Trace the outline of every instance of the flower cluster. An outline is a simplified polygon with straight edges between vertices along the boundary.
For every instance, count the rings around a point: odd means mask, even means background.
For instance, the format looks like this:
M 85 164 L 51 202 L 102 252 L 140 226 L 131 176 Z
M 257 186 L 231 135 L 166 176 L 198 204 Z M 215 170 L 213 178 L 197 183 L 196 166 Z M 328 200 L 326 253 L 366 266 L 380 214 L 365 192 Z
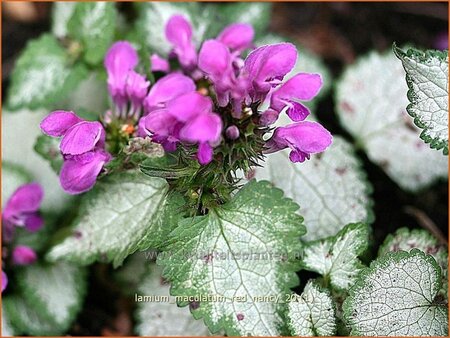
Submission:
M 73 112 L 61 111 L 55 111 L 46 117 L 40 124 L 41 130 L 46 134 L 53 137 L 62 137 L 60 145 L 60 150 L 63 156 L 64 162 L 61 169 L 60 176 L 60 181 L 61 185 L 65 191 L 71 194 L 76 194 L 84 192 L 91 189 L 95 183 L 97 177 L 104 165 L 111 159 L 111 155 L 105 151 L 105 131 L 103 125 L 97 121 L 84 121 Z
M 43 197 L 43 191 L 41 186 L 36 183 L 31 183 L 20 186 L 12 195 L 6 203 L 5 207 L 2 214 L 2 235 L 3 243 L 9 247 L 3 249 L 2 259 L 8 259 L 10 249 L 11 253 L 12 264 L 17 265 L 28 265 L 34 263 L 37 258 L 36 252 L 31 248 L 25 245 L 16 244 L 14 236 L 16 227 L 22 227 L 31 232 L 36 232 L 40 230 L 44 224 L 43 220 L 38 211 L 40 207 Z M 8 279 L 6 274 L 2 269 L 2 293 L 8 283 Z
M 151 69 L 156 80 L 152 84 L 143 73 L 139 73 L 139 56 L 132 44 L 126 41 L 119 41 L 113 44 L 107 53 L 104 63 L 108 77 L 107 83 L 112 105 L 101 119 L 102 123 L 83 121 L 71 112 L 55 111 L 41 123 L 42 130 L 48 135 L 62 137 L 60 148 L 64 158 L 64 163 L 61 173 L 61 183 L 65 191 L 75 194 L 90 190 L 103 166 L 114 156 L 118 155 L 131 137 L 150 138 L 153 142 L 161 144 L 166 152 L 179 152 L 182 158 L 192 158 L 195 154 L 199 165 L 210 167 L 215 164 L 215 171 L 224 169 L 223 161 L 230 167 L 222 174 L 228 184 L 234 180 L 228 176 L 240 168 L 246 171 L 258 163 L 264 154 L 290 148 L 290 159 L 294 162 L 302 162 L 310 158 L 310 154 L 324 151 L 332 142 L 332 135 L 318 123 L 305 121 L 311 111 L 300 101 L 309 101 L 317 95 L 322 85 L 320 74 L 298 73 L 283 83 L 283 78 L 294 68 L 297 58 L 296 47 L 289 43 L 266 45 L 255 49 L 253 44 L 254 30 L 249 24 L 238 23 L 227 26 L 215 39 L 205 40 L 198 51 L 193 41 L 193 30 L 189 22 L 182 15 L 175 15 L 168 21 L 165 32 L 167 40 L 173 47 L 167 60 L 156 54 L 151 55 Z M 285 112 L 293 122 L 286 126 L 276 126 L 279 115 Z M 246 59 L 241 56 L 250 51 Z M 268 109 L 259 110 L 264 104 Z

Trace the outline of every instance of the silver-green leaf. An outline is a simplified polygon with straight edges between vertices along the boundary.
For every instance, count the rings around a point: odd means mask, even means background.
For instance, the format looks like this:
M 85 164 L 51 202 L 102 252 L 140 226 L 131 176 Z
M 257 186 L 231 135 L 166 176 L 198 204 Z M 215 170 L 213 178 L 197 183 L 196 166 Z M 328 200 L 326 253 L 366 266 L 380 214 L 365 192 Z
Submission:
M 358 258 L 368 247 L 369 227 L 363 223 L 354 223 L 346 226 L 334 236 L 319 240 L 307 243 L 304 249 L 303 257 L 302 261 L 305 269 L 316 272 L 322 275 L 326 284 L 330 283 L 330 285 L 338 290 L 346 290 L 354 283 L 358 274 L 363 266 Z
M 400 228 L 393 234 L 389 234 L 379 249 L 378 256 L 380 257 L 390 252 L 394 252 L 402 250 L 407 251 L 416 248 L 424 252 L 433 256 L 441 269 L 442 275 L 442 285 L 440 293 L 445 297 L 447 297 L 448 285 L 448 251 L 446 246 L 442 244 L 426 230 L 420 229 L 416 229 L 410 230 L 406 228 Z
M 407 95 L 410 102 L 407 108 L 408 113 L 414 118 L 414 123 L 423 130 L 420 135 L 421 139 L 430 144 L 430 147 L 438 150 L 443 149 L 443 154 L 448 155 L 448 79 L 449 75 L 448 70 L 448 51 L 442 51 L 430 50 L 423 52 L 416 49 L 408 49 L 406 53 L 394 45 L 394 53 L 401 61 L 406 72 L 406 80 L 409 90 Z
M 364 270 L 360 275 L 356 284 L 350 289 L 349 294 L 343 305 L 345 319 L 352 329 L 351 334 L 359 336 L 448 336 L 448 312 L 447 305 L 443 303 L 436 297 L 441 285 L 441 277 L 440 270 L 435 260 L 418 249 L 414 249 L 409 253 L 402 251 L 387 254 L 373 262 L 370 267 Z
M 6 104 L 9 109 L 16 110 L 20 108 L 26 108 L 35 109 L 41 107 L 48 107 L 62 99 L 82 81 L 87 75 L 87 68 L 81 64 L 71 65 L 69 57 L 67 53 L 59 44 L 55 37 L 48 34 L 44 34 L 39 38 L 30 42 L 19 57 L 11 75 L 11 84 L 9 88 Z
M 78 218 L 75 222 L 72 235 L 52 248 L 47 256 L 51 260 L 63 259 L 83 264 L 88 264 L 96 260 L 107 261 L 112 261 L 115 266 L 119 266 L 128 255 L 138 250 L 161 245 L 165 238 L 165 234 L 170 230 L 170 226 L 166 224 L 163 211 L 166 201 L 168 185 L 164 179 L 156 178 L 150 178 L 138 172 L 126 172 L 112 175 L 97 183 L 93 190 L 83 196 Z M 141 248 L 141 241 L 148 235 L 145 241 L 146 247 Z
M 405 94 L 408 89 L 404 80 L 405 72 L 401 64 L 392 52 L 384 54 L 372 52 L 347 68 L 341 79 L 337 82 L 336 93 L 336 108 L 341 124 L 355 139 L 357 144 L 365 150 L 370 160 L 378 165 L 402 188 L 415 192 L 430 185 L 439 178 L 447 179 L 448 173 L 448 167 L 447 158 L 434 151 L 430 151 L 429 147 L 419 139 L 420 129 L 415 126 L 406 110 L 408 100 Z
M 328 290 L 320 288 L 320 287 L 315 281 L 308 281 L 300 297 L 297 294 L 295 298 L 289 302 L 288 318 L 288 322 L 293 334 L 297 336 L 331 336 L 335 334 L 336 330 L 335 306 Z
M 32 307 L 47 322 L 53 323 L 54 329 L 63 334 L 70 326 L 81 308 L 86 290 L 86 272 L 84 268 L 61 262 L 54 264 L 35 264 L 25 267 L 18 271 L 17 281 L 21 292 L 26 299 L 33 304 Z
M 204 336 L 209 335 L 209 331 L 201 320 L 195 320 L 192 316 L 188 308 L 181 308 L 176 305 L 175 297 L 169 296 L 169 284 L 164 281 L 161 276 L 162 268 L 157 266 L 147 261 L 150 266 L 150 270 L 142 280 L 134 296 L 138 302 L 137 305 L 136 316 L 137 320 L 136 333 L 141 336 Z
M 290 293 L 290 288 L 298 284 L 298 278 L 294 272 L 299 268 L 296 258 L 302 253 L 299 238 L 305 231 L 302 221 L 302 217 L 297 214 L 298 206 L 292 200 L 284 198 L 281 190 L 272 187 L 269 182 L 252 180 L 241 189 L 229 203 L 209 211 L 207 215 L 184 219 L 170 236 L 170 244 L 159 258 L 157 263 L 165 266 L 163 277 L 172 282 L 171 295 L 184 297 L 215 296 L 215 299 L 200 298 L 198 302 L 191 303 L 191 311 L 196 319 L 203 318 L 211 332 L 215 333 L 223 329 L 227 335 L 279 335 L 283 333 L 283 319 L 281 315 L 285 308 L 285 295 Z M 181 307 L 189 304 L 189 299 L 180 298 L 178 303 Z
M 268 155 L 263 167 L 256 169 L 256 178 L 268 180 L 285 192 L 286 196 L 291 198 L 298 203 L 307 229 L 307 234 L 303 237 L 308 240 L 315 240 L 333 235 L 346 224 L 353 222 L 371 222 L 373 218 L 372 213 L 372 202 L 369 195 L 372 189 L 366 178 L 360 162 L 355 155 L 351 145 L 341 137 L 334 136 L 332 145 L 324 153 L 312 156 L 310 160 L 302 164 L 290 162 L 287 151 L 282 151 Z

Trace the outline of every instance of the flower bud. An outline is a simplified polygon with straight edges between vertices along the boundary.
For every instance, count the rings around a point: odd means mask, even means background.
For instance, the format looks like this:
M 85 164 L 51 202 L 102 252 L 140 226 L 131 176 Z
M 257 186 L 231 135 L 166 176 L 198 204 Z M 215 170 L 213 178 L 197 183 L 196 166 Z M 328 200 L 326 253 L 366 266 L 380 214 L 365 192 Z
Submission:
M 12 257 L 14 264 L 19 265 L 28 265 L 33 263 L 37 260 L 37 256 L 34 250 L 27 246 L 19 245 L 14 248 L 12 255 Z
M 235 140 L 239 138 L 239 129 L 234 125 L 232 125 L 227 128 L 225 134 L 226 132 L 226 137 L 231 140 Z

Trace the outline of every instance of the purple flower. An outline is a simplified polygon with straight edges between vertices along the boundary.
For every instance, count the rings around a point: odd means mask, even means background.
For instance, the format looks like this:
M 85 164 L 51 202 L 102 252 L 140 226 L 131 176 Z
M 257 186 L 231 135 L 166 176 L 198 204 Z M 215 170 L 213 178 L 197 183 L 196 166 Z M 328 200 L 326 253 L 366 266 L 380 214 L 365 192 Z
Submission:
M 68 155 L 64 157 L 64 162 L 60 174 L 60 183 L 65 192 L 71 194 L 79 194 L 88 191 L 95 185 L 97 177 L 105 164 L 111 160 L 111 155 L 102 149 L 95 149 L 94 151 L 90 151 L 77 155 Z
M 145 98 L 147 96 L 149 85 L 150 87 L 150 82 L 146 80 L 145 76 L 142 75 L 133 71 L 129 71 L 127 79 L 126 88 L 126 92 L 127 96 L 131 103 L 131 111 L 129 115 L 134 115 L 139 113 L 142 106 Z
M 104 150 L 105 144 L 105 131 L 101 123 L 96 121 L 85 121 L 76 116 L 73 112 L 59 111 L 55 111 L 47 116 L 40 124 L 41 130 L 48 135 L 56 137 L 62 136 L 60 148 L 64 161 L 60 174 L 60 183 L 64 190 L 70 194 L 78 194 L 89 190 L 95 185 L 96 179 L 105 164 L 110 161 L 111 155 Z
M 169 20 L 166 26 L 165 31 L 166 37 L 169 42 L 171 42 L 174 47 L 173 51 L 177 56 L 181 65 L 187 69 L 191 69 L 196 66 L 197 60 L 197 56 L 194 44 L 192 40 L 192 28 L 190 24 L 183 16 L 179 15 L 173 15 Z
M 231 140 L 235 140 L 239 138 L 240 134 L 238 127 L 236 125 L 232 125 L 228 127 L 225 132 L 226 137 Z
M 252 26 L 248 24 L 240 23 L 235 23 L 228 26 L 218 35 L 217 40 L 230 48 L 230 50 L 239 52 L 248 48 L 252 47 L 252 41 L 254 37 L 254 31 Z
M 291 71 L 295 64 L 297 59 L 297 52 L 295 46 L 289 43 L 278 43 L 280 44 L 267 45 L 257 48 L 249 54 L 244 63 L 243 72 L 248 78 L 250 82 L 248 88 L 250 96 L 254 102 L 258 101 L 262 101 L 272 88 L 280 84 L 285 75 Z
M 8 284 L 8 278 L 5 272 L 2 269 L 1 278 L 1 285 L 2 289 L 1 292 L 3 292 L 6 288 Z
M 212 161 L 213 153 L 213 147 L 220 141 L 222 128 L 223 128 L 220 116 L 214 113 L 205 113 L 198 116 L 188 123 L 186 125 L 180 132 L 180 138 L 184 141 L 200 144 L 199 145 L 197 156 L 199 163 L 203 165 L 207 164 Z
M 310 158 L 310 154 L 324 151 L 332 142 L 332 136 L 325 128 L 318 123 L 314 122 L 298 122 L 287 126 L 276 128 L 272 137 L 266 144 L 266 153 L 272 153 L 289 147 L 291 150 L 289 157 L 292 162 L 304 162 L 305 160 Z
M 113 100 L 119 109 L 123 109 L 123 107 L 126 103 L 126 84 L 129 71 L 134 69 L 137 65 L 139 61 L 137 52 L 128 41 L 119 41 L 114 43 L 105 56 L 104 64 L 108 75 L 108 89 Z
M 292 120 L 296 122 L 305 120 L 310 113 L 309 109 L 305 106 L 297 101 L 298 100 L 309 101 L 317 95 L 322 85 L 322 80 L 320 74 L 299 73 L 290 79 L 278 88 L 272 93 L 270 107 L 274 110 L 280 112 L 287 107 L 286 113 Z
M 31 248 L 27 246 L 23 245 L 17 245 L 13 250 L 12 255 L 12 259 L 14 264 L 17 265 L 29 265 L 33 263 L 37 260 L 37 256 L 34 250 Z
M 166 73 L 170 71 L 170 67 L 169 62 L 165 59 L 161 57 L 157 54 L 152 54 L 151 59 L 151 71 L 154 72 L 161 71 L 159 72 L 164 72 Z
M 43 224 L 43 220 L 39 214 L 38 210 L 39 210 L 44 194 L 41 186 L 37 183 L 30 183 L 21 186 L 14 192 L 7 202 L 3 212 L 2 218 L 3 218 L 5 240 L 10 242 L 14 230 L 13 226 L 24 226 L 29 231 L 34 232 L 40 229 Z
M 146 114 L 152 111 L 157 109 L 164 108 L 167 102 L 183 94 L 190 92 L 195 91 L 196 87 L 194 81 L 190 78 L 184 75 L 176 73 L 172 73 L 161 78 L 151 87 L 150 91 L 144 101 L 144 105 Z

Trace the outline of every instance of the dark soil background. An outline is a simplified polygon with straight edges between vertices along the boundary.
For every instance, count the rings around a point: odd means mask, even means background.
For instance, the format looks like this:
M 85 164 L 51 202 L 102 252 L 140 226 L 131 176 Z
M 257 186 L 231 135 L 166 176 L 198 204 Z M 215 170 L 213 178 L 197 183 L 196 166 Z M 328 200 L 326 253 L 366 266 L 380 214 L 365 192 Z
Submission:
M 399 45 L 410 42 L 425 48 L 435 48 L 435 42 L 439 35 L 448 31 L 448 3 L 335 3 L 276 3 L 273 7 L 273 17 L 270 29 L 294 40 L 320 55 L 335 77 L 339 76 L 346 65 L 373 49 L 381 51 L 391 48 L 392 42 L 396 41 Z M 440 182 L 417 194 L 411 194 L 403 191 L 378 167 L 370 162 L 364 153 L 359 153 L 374 189 L 372 196 L 375 202 L 374 208 L 376 219 L 373 225 L 374 248 L 377 248 L 387 235 L 400 227 L 425 228 L 431 231 L 443 241 L 447 243 L 448 233 L 448 189 L 447 182 Z M 69 333 L 73 335 L 131 335 L 133 300 L 120 295 L 118 287 L 110 280 L 110 266 L 95 263 L 91 268 L 88 294 L 86 298 L 84 308 Z M 50 29 L 49 11 L 50 3 L 29 3 L 28 11 L 4 7 L 2 22 L 2 91 L 7 90 L 9 79 L 15 60 L 27 41 L 36 37 Z M 334 114 L 334 105 L 332 93 L 321 100 L 317 110 L 319 116 L 329 130 L 333 133 L 344 135 L 351 139 L 340 127 Z M 121 3 L 121 10 L 130 11 L 131 4 Z M 306 281 L 308 276 L 302 271 L 302 280 Z

